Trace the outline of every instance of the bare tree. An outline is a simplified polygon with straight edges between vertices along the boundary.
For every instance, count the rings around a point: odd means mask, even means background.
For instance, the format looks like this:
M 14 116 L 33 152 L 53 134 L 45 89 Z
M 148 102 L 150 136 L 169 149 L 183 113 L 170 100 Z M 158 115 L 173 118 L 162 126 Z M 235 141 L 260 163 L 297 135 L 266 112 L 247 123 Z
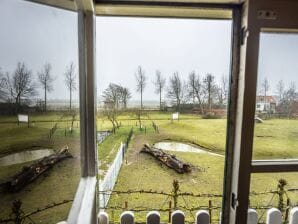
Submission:
M 208 109 L 211 110 L 212 108 L 212 104 L 214 100 L 215 95 L 217 88 L 215 82 L 215 77 L 211 74 L 207 73 L 203 81 L 204 85 L 204 90 L 206 93 L 208 105 Z
M 229 88 L 228 81 L 228 77 L 224 75 L 222 75 L 221 80 L 221 87 L 220 85 L 223 100 L 223 104 L 227 105 L 225 104 L 227 104 L 228 96 L 228 86 Z
M 199 75 L 198 73 L 197 76 L 195 78 L 195 83 L 194 87 L 195 95 L 198 101 L 200 108 L 201 114 L 204 114 L 203 101 L 203 96 L 204 92 L 203 87 L 200 76 Z
M 105 103 L 106 104 L 110 104 L 113 108 L 118 109 L 119 109 L 119 104 L 122 103 L 124 109 L 128 108 L 127 107 L 128 100 L 131 98 L 131 94 L 128 88 L 124 87 L 123 87 L 120 85 L 112 83 L 108 84 L 110 85 L 104 90 L 102 97 L 103 96 Z
M 160 103 L 160 111 L 162 108 L 162 92 L 164 88 L 166 83 L 166 79 L 164 78 L 162 78 L 161 73 L 159 70 L 156 70 L 156 78 L 154 82 L 155 88 L 155 93 L 158 94 L 159 94 L 160 100 L 159 99 Z
M 178 72 L 174 72 L 173 76 L 169 78 L 168 96 L 176 106 L 178 111 L 180 111 L 181 107 L 180 109 L 181 103 L 182 103 L 186 100 L 185 91 L 187 87 L 187 86 L 185 83 L 183 84 L 179 76 Z
M 120 100 L 123 105 L 123 108 L 126 109 L 127 107 L 128 100 L 132 97 L 129 89 L 125 87 L 120 86 L 120 90 L 119 88 L 120 94 Z
M 114 107 L 105 106 L 103 113 L 103 115 L 107 117 L 108 120 L 112 123 L 113 129 L 113 133 L 116 133 L 116 129 L 119 128 L 119 124 L 118 120 L 119 110 L 118 110 Z
M 113 108 L 119 109 L 120 95 L 120 88 L 122 88 L 118 85 L 113 83 L 110 83 L 108 87 L 104 90 L 103 95 L 103 97 L 105 101 L 105 103 L 111 104 Z
M 292 115 L 294 112 L 294 105 L 298 100 L 298 95 L 295 83 L 293 82 L 292 81 L 288 89 L 285 91 L 282 103 L 282 107 L 284 108 L 284 112 L 287 113 L 288 118 L 292 117 Z
M 36 89 L 32 79 L 32 74 L 31 70 L 28 69 L 24 63 L 18 62 L 17 67 L 11 77 L 7 72 L 6 85 L 7 91 L 9 92 L 11 96 L 15 101 L 18 111 L 21 104 L 21 101 L 26 102 L 30 101 L 30 97 L 34 96 L 36 93 Z
M 264 79 L 261 85 L 262 90 L 261 91 L 263 92 L 264 96 L 264 105 L 265 103 L 264 111 L 267 111 L 267 104 L 266 106 L 267 102 L 267 94 L 269 90 L 270 86 L 269 87 L 269 82 L 267 78 L 264 78 Z M 270 108 L 269 109 L 270 111 Z
M 282 102 L 283 101 L 283 97 L 285 89 L 284 83 L 283 80 L 280 80 L 277 84 L 276 88 L 279 99 L 279 102 Z
M 141 109 L 143 109 L 143 93 L 146 86 L 146 79 L 145 72 L 140 65 L 139 67 L 138 65 L 137 74 L 136 72 L 135 76 L 137 83 L 137 93 L 138 91 L 141 95 Z
M 196 90 L 195 92 L 196 85 L 195 87 L 196 83 L 196 76 L 195 71 L 193 71 L 189 74 L 188 79 L 188 94 L 191 99 L 192 97 L 192 103 L 195 104 Z
M 5 89 L 5 88 L 7 84 L 7 80 L 1 67 L 0 68 L 0 98 L 1 100 L 5 100 L 5 99 L 7 96 L 7 89 Z
M 69 103 L 70 111 L 72 107 L 72 92 L 76 90 L 77 88 L 76 78 L 75 67 L 73 62 L 71 62 L 69 66 L 70 67 L 66 67 L 66 72 L 64 73 L 65 79 L 65 83 L 69 91 L 69 97 L 70 95 Z
M 47 92 L 49 92 L 53 91 L 53 83 L 54 79 L 52 75 L 51 76 L 51 71 L 52 67 L 50 63 L 45 63 L 42 69 L 42 70 L 38 72 L 38 79 L 41 85 L 41 86 L 44 91 L 44 110 L 47 111 Z

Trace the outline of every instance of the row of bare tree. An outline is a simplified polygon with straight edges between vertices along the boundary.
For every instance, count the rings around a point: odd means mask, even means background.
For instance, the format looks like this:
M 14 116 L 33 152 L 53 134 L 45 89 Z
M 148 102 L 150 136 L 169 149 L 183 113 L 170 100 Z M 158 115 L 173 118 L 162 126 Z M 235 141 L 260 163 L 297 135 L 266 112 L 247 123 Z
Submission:
M 155 93 L 159 95 L 160 110 L 162 107 L 162 95 L 165 90 L 167 97 L 179 112 L 181 105 L 191 101 L 191 103 L 199 105 L 202 114 L 205 109 L 212 110 L 212 105 L 216 103 L 221 106 L 226 105 L 228 94 L 228 82 L 226 76 L 222 76 L 220 84 L 216 84 L 215 77 L 211 74 L 207 74 L 201 78 L 199 74 L 197 74 L 193 71 L 188 75 L 188 80 L 182 80 L 178 72 L 174 72 L 168 81 L 168 86 L 165 79 L 159 70 L 156 70 L 155 79 L 153 81 L 155 88 Z M 111 83 L 103 93 L 104 102 L 110 104 L 111 107 L 119 108 L 119 103 L 124 103 L 123 107 L 126 108 L 127 102 L 131 97 L 131 93 L 127 88 Z M 135 74 L 137 92 L 140 93 L 140 106 L 143 110 L 143 96 L 147 83 L 147 78 L 144 69 L 139 65 Z
M 47 94 L 55 89 L 53 83 L 56 78 L 52 73 L 52 65 L 49 63 L 45 63 L 41 69 L 41 70 L 37 72 L 37 82 L 34 81 L 34 75 L 32 71 L 28 68 L 24 62 L 18 62 L 16 68 L 13 73 L 3 72 L 0 67 L 0 100 L 8 102 L 15 103 L 18 110 L 22 104 L 28 104 L 34 96 L 38 95 L 37 89 L 39 88 L 43 90 L 44 96 L 44 110 L 47 111 Z M 69 107 L 71 110 L 72 104 L 72 94 L 77 88 L 77 77 L 74 64 L 72 61 L 66 68 L 64 75 L 66 88 L 68 89 L 69 93 Z

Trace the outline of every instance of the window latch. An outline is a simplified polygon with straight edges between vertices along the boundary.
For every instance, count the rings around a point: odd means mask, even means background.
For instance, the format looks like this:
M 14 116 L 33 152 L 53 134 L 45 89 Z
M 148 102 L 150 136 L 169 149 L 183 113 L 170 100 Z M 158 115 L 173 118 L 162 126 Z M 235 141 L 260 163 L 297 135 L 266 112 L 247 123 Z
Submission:
M 238 200 L 236 194 L 233 192 L 232 194 L 231 205 L 234 210 L 235 210 L 238 205 Z

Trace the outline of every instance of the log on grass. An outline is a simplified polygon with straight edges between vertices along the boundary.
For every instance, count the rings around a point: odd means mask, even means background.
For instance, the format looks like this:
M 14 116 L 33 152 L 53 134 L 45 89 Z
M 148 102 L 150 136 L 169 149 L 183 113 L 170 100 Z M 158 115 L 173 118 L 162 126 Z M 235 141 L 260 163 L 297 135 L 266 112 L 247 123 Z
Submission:
M 26 186 L 28 184 L 32 182 L 36 179 L 42 174 L 51 168 L 56 164 L 61 161 L 67 158 L 71 158 L 72 156 L 69 152 L 67 147 L 65 147 L 58 152 L 53 154 L 49 156 L 47 156 L 29 166 L 24 166 L 21 171 L 16 174 L 0 184 L 0 191 L 7 192 L 15 192 L 20 190 Z
M 140 152 L 149 154 L 170 168 L 175 170 L 178 173 L 182 174 L 191 172 L 191 165 L 180 160 L 175 157 L 177 156 L 166 153 L 162 150 L 154 147 L 150 147 L 149 145 L 145 144 L 144 145 Z

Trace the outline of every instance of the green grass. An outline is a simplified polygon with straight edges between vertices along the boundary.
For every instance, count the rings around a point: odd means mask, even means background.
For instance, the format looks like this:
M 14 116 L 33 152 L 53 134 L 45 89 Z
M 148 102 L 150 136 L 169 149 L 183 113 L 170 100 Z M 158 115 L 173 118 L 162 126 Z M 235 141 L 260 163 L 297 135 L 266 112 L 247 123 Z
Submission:
M 254 159 L 270 159 L 277 158 L 281 159 L 288 158 L 298 158 L 298 148 L 297 150 L 298 142 L 298 120 L 280 119 L 274 119 L 270 120 L 267 120 L 263 123 L 257 124 L 255 125 L 254 142 L 253 149 L 254 147 L 253 155 Z
M 116 155 L 121 144 L 121 142 L 125 143 L 129 133 L 131 129 L 131 127 L 127 126 L 123 127 L 120 127 L 120 128 L 116 130 L 116 133 L 109 136 L 100 144 L 98 146 L 98 158 L 100 162 L 100 164 L 99 169 L 103 171 L 107 171 L 109 167 L 109 166 L 113 161 Z M 102 175 L 99 176 L 102 177 Z
M 126 157 L 126 161 L 122 166 L 116 186 L 117 190 L 137 189 L 149 189 L 167 192 L 171 192 L 173 179 L 179 180 L 181 191 L 197 193 L 222 194 L 224 158 L 204 154 L 184 153 L 175 152 L 178 158 L 190 163 L 197 167 L 191 174 L 180 175 L 166 167 L 162 166 L 148 155 L 140 154 L 139 151 L 144 143 L 152 144 L 159 141 L 170 140 L 190 143 L 201 146 L 207 150 L 218 153 L 223 155 L 225 150 L 226 128 L 226 119 L 202 119 L 199 115 L 181 114 L 179 121 L 171 121 L 171 113 L 149 112 L 142 115 L 142 125 L 146 127 L 146 132 L 139 130 L 136 115 L 128 111 L 120 115 L 121 128 L 117 130 L 116 134 L 108 137 L 98 148 L 98 156 L 101 163 L 99 168 L 106 171 L 116 155 L 121 141 L 125 141 L 131 128 L 135 130 Z M 0 117 L 0 136 L 5 136 L 0 143 L 0 156 L 10 153 L 33 148 L 53 148 L 58 149 L 67 144 L 75 157 L 64 161 L 48 172 L 45 176 L 30 184 L 22 191 L 12 194 L 0 194 L 1 201 L 0 218 L 7 217 L 10 213 L 10 207 L 13 200 L 19 198 L 23 200 L 25 212 L 29 212 L 51 203 L 73 198 L 79 180 L 80 164 L 79 122 L 75 120 L 73 135 L 64 132 L 71 126 L 71 115 L 60 113 L 48 113 L 46 114 L 31 114 L 30 118 L 32 122 L 30 129 L 24 124 L 17 126 L 15 117 Z M 254 152 L 254 159 L 287 158 L 298 158 L 298 120 L 273 119 L 255 125 Z M 136 194 L 132 195 L 113 195 L 108 206 L 123 206 L 126 200 L 128 203 L 128 209 L 143 206 L 151 208 L 167 208 L 169 199 L 163 196 Z M 278 179 L 282 177 L 288 181 L 288 187 L 298 188 L 297 174 L 252 174 L 251 191 L 261 192 L 276 189 Z M 35 222 L 46 223 L 54 223 L 61 220 L 66 219 L 71 203 L 40 213 L 33 217 Z M 209 198 L 196 198 L 186 197 L 178 199 L 178 205 L 187 207 L 200 206 L 207 206 Z M 0 167 L 0 178 L 10 177 L 26 163 L 4 167 Z M 272 195 L 263 195 L 259 197 L 253 196 L 250 199 L 252 206 L 267 205 Z M 111 130 L 112 126 L 108 120 L 99 115 L 97 121 L 97 130 Z M 48 133 L 55 123 L 58 122 L 58 128 L 52 139 L 48 139 Z M 109 211 L 111 219 L 118 220 L 120 211 Z M 289 193 L 293 203 L 298 203 L 298 193 Z M 211 198 L 214 206 L 221 206 L 221 198 Z M 152 127 L 152 120 L 159 126 L 160 134 L 155 133 Z M 144 220 L 145 212 L 136 214 L 137 221 Z M 168 214 L 163 211 L 162 216 L 163 221 L 167 221 Z M 214 211 L 214 222 L 218 217 L 219 211 Z M 188 220 L 192 220 L 192 213 L 186 212 Z M 278 199 L 273 197 L 272 206 L 276 205 Z
M 179 180 L 182 191 L 197 193 L 222 194 L 224 162 L 224 158 L 200 154 L 174 152 L 175 155 L 185 161 L 202 168 L 202 172 L 195 171 L 194 173 L 181 175 L 176 173 L 168 168 L 160 165 L 161 164 L 147 155 L 140 154 L 139 151 L 144 143 L 152 144 L 159 141 L 170 140 L 195 144 L 217 153 L 224 154 L 226 133 L 226 119 L 201 119 L 201 117 L 194 115 L 187 115 L 178 121 L 171 122 L 170 118 L 171 114 L 167 113 L 152 113 L 142 119 L 145 126 L 150 127 L 152 119 L 159 126 L 160 134 L 155 134 L 153 131 L 146 134 L 142 133 L 136 133 L 126 156 L 126 163 L 122 166 L 115 189 L 123 191 L 130 189 L 141 190 L 141 189 L 171 192 L 172 188 L 172 182 L 175 178 Z M 258 159 L 283 158 L 298 158 L 298 151 L 294 149 L 298 146 L 297 132 L 298 132 L 298 120 L 284 120 L 275 119 L 267 120 L 261 124 L 256 124 L 255 128 L 254 149 L 254 158 Z M 143 207 L 147 207 L 152 209 L 167 208 L 169 199 L 163 196 L 140 194 L 132 194 L 130 195 L 113 195 L 110 200 L 109 206 L 123 207 L 125 202 L 128 202 L 128 209 Z M 252 175 L 251 187 L 251 191 L 260 192 L 271 190 L 276 190 L 279 178 L 285 178 L 288 182 L 288 188 L 298 188 L 298 183 L 297 174 L 290 173 L 288 174 L 264 174 Z M 221 206 L 221 198 L 195 198 L 188 197 L 184 199 L 180 198 L 177 205 L 187 207 L 208 206 L 208 199 L 212 199 L 213 206 Z M 250 199 L 252 207 L 268 205 L 272 196 L 271 194 L 259 196 L 251 196 Z M 117 210 L 109 209 L 108 211 L 113 220 L 118 221 L 121 210 Z M 137 221 L 144 221 L 147 212 L 141 212 L 136 214 Z M 291 197 L 293 204 L 297 204 L 298 192 L 287 194 Z M 270 206 L 277 206 L 278 198 L 274 197 L 271 202 Z M 217 222 L 219 211 L 213 211 L 214 223 Z M 121 121 L 128 124 L 133 124 L 135 120 L 125 120 L 124 117 Z M 162 220 L 167 221 L 168 213 L 162 212 Z M 189 221 L 193 221 L 193 214 L 186 212 Z M 260 215 L 264 210 L 260 210 Z
M 62 113 L 49 113 L 45 114 L 33 114 L 29 117 L 32 122 L 29 129 L 26 124 L 17 125 L 14 117 L 0 117 L 0 135 L 5 137 L 1 139 L 0 146 L 0 157 L 6 154 L 30 149 L 47 148 L 59 149 L 68 144 L 69 150 L 74 157 L 63 161 L 52 168 L 32 183 L 28 185 L 22 190 L 16 193 L 0 193 L 1 202 L 0 219 L 8 218 L 11 213 L 11 208 L 12 202 L 16 199 L 21 199 L 23 203 L 22 209 L 26 213 L 34 211 L 54 202 L 59 202 L 66 200 L 73 199 L 80 176 L 80 153 L 79 128 L 78 121 L 75 122 L 72 136 L 68 131 L 65 137 L 65 129 L 71 127 L 71 116 L 67 115 L 62 117 Z M 38 213 L 31 217 L 36 223 L 56 223 L 67 218 L 71 203 L 69 203 Z M 5 179 L 13 175 L 17 172 L 25 165 L 30 165 L 30 163 L 17 164 L 8 166 L 0 167 L 0 179 Z M 50 130 L 56 122 L 58 122 L 58 128 L 52 138 L 47 137 Z

